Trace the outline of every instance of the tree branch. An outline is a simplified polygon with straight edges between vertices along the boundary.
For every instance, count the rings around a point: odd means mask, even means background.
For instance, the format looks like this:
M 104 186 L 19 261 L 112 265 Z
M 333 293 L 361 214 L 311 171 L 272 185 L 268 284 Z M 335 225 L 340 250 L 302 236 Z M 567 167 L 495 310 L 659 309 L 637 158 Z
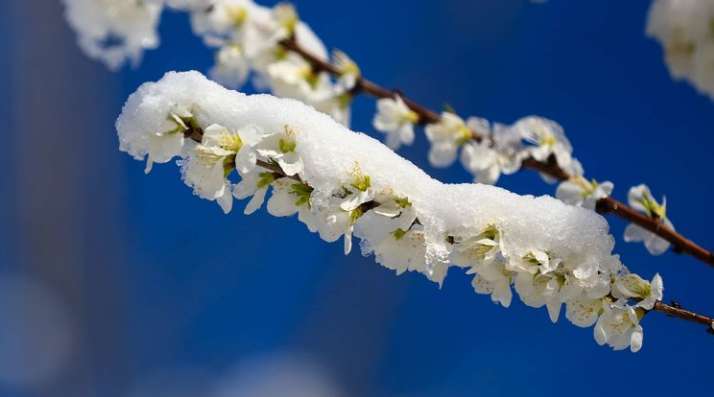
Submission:
M 714 318 L 699 314 L 695 312 L 684 309 L 678 304 L 673 303 L 669 305 L 658 300 L 651 311 L 656 311 L 661 312 L 671 317 L 676 317 L 685 320 L 705 325 L 710 332 L 714 329 Z M 257 160 L 257 165 L 271 172 L 278 178 L 287 177 L 302 183 L 305 183 L 299 175 L 289 176 L 283 171 L 277 163 Z M 198 143 L 202 143 L 203 130 L 192 122 L 184 132 L 184 136 Z M 362 208 L 365 212 L 376 207 L 379 204 L 374 200 L 362 204 Z M 447 240 L 453 242 L 454 238 L 449 236 Z
M 602 214 L 612 214 L 638 225 L 671 243 L 674 252 L 691 255 L 714 268 L 714 253 L 706 249 L 672 229 L 665 226 L 659 219 L 647 216 L 640 213 L 622 202 L 610 197 L 598 200 L 596 210 Z M 402 92 L 395 90 L 389 90 L 371 81 L 360 76 L 357 80 L 353 93 L 364 92 L 378 98 L 392 98 L 398 94 L 406 105 L 419 116 L 419 124 L 424 125 L 438 122 L 440 118 L 439 114 L 405 96 Z M 312 66 L 314 70 L 328 73 L 334 76 L 339 76 L 340 72 L 334 65 L 315 56 L 300 46 L 293 37 L 280 42 L 281 47 L 300 55 Z M 557 165 L 552 156 L 548 161 L 544 162 L 529 158 L 525 159 L 521 164 L 526 168 L 534 170 L 561 181 L 569 179 L 570 175 Z M 485 138 L 472 131 L 472 139 L 478 142 Z

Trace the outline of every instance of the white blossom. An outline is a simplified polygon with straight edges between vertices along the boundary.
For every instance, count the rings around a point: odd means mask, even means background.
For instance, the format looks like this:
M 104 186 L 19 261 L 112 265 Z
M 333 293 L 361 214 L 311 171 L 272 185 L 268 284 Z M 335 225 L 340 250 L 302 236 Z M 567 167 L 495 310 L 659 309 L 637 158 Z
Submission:
M 345 125 L 349 125 L 350 115 L 350 95 L 341 91 L 332 82 L 328 74 L 324 72 L 316 72 L 309 63 L 298 57 L 291 56 L 271 64 L 267 68 L 268 84 L 275 95 L 283 97 L 297 99 L 310 105 L 322 112 L 330 115 L 339 122 Z
M 511 284 L 514 273 L 506 269 L 505 264 L 501 261 L 490 261 L 469 270 L 468 274 L 476 274 L 472 281 L 472 285 L 476 293 L 490 295 L 493 302 L 497 303 L 506 308 L 510 306 L 513 294 L 512 295 Z
M 247 59 L 240 46 L 236 44 L 222 47 L 217 53 L 216 58 L 216 62 L 210 73 L 211 78 L 230 88 L 239 88 L 244 84 L 248 76 L 250 70 L 250 66 Z
M 655 303 L 663 298 L 663 281 L 660 275 L 657 273 L 649 283 L 636 274 L 630 273 L 617 277 L 614 291 L 615 295 L 624 299 L 637 299 L 638 301 L 635 307 L 641 307 L 647 310 L 653 309 Z
M 466 122 L 454 113 L 446 111 L 442 113 L 438 122 L 426 125 L 425 132 L 431 144 L 429 155 L 429 160 L 431 164 L 437 167 L 445 167 L 451 165 L 456 158 L 458 148 L 472 137 L 472 130 L 470 124 L 478 123 L 477 119 L 473 118 Z
M 566 270 L 562 274 L 564 278 L 564 282 L 561 290 L 564 300 L 571 300 L 581 296 L 591 299 L 595 299 L 604 297 L 610 292 L 611 286 L 611 274 L 615 274 L 620 270 L 622 266 L 615 257 L 610 260 L 617 264 L 617 268 L 611 269 L 612 265 L 604 263 L 597 263 L 591 260 L 582 262 L 571 268 L 566 264 Z
M 505 251 L 502 231 L 495 225 L 487 225 L 484 229 L 474 236 L 456 238 L 454 249 L 451 254 L 451 260 L 455 263 L 464 266 L 475 263 L 481 263 L 492 262 L 505 256 Z
M 225 127 L 218 124 L 213 124 L 204 129 L 201 143 L 191 148 L 188 155 L 182 162 L 182 173 L 185 183 L 193 188 L 195 193 L 203 199 L 216 200 L 226 214 L 232 207 L 232 184 L 227 177 L 235 168 L 242 174 L 247 174 L 255 169 L 256 159 L 254 148 L 255 144 L 261 140 L 263 135 L 255 126 L 249 125 L 240 130 L 232 131 Z
M 495 184 L 502 174 L 511 175 L 519 170 L 524 156 L 520 146 L 518 137 L 511 129 L 504 125 L 496 123 L 492 128 L 488 120 L 477 118 L 471 118 L 471 124 L 474 129 L 482 138 L 480 142 L 470 141 L 464 144 L 461 154 L 461 162 L 467 170 L 476 176 L 475 181 L 479 183 Z
M 646 30 L 647 35 L 659 41 L 662 46 L 666 63 L 673 78 L 677 80 L 686 80 L 693 85 L 696 89 L 714 99 L 714 23 L 714 3 L 707 0 L 654 0 L 650 9 Z
M 310 212 L 310 197 L 312 192 L 312 188 L 304 183 L 285 177 L 274 180 L 272 184 L 272 194 L 267 204 L 267 209 L 270 214 L 277 217 L 291 216 L 298 212 L 301 214 L 300 218 L 304 218 L 303 212 Z
M 377 101 L 377 113 L 374 118 L 373 122 L 374 128 L 386 135 L 385 145 L 396 151 L 402 144 L 411 145 L 414 140 L 414 124 L 418 122 L 419 116 L 406 105 L 400 96 L 397 95 L 393 98 L 382 98 Z
M 581 176 L 577 176 L 560 183 L 556 191 L 556 197 L 566 203 L 572 205 L 583 207 L 589 209 L 595 209 L 598 200 L 610 196 L 614 188 L 614 183 L 607 181 L 600 183 L 595 180 L 589 181 Z
M 558 320 L 562 303 L 562 298 L 560 294 L 560 290 L 562 286 L 562 280 L 560 276 L 556 274 L 538 274 L 534 275 L 522 272 L 517 274 L 515 281 L 515 287 L 522 301 L 527 305 L 536 308 L 546 305 L 550 319 L 554 324 Z
M 171 113 L 167 120 L 171 126 L 166 130 L 149 134 L 147 138 L 146 147 L 147 157 L 146 162 L 145 173 L 150 173 L 154 163 L 165 163 L 169 161 L 180 154 L 183 148 L 184 140 L 184 132 L 190 128 L 186 125 L 186 121 L 190 122 L 190 114 L 179 115 L 175 113 Z
M 537 161 L 543 162 L 547 162 L 550 156 L 554 156 L 558 166 L 564 169 L 572 169 L 572 147 L 561 126 L 555 122 L 541 117 L 534 116 L 530 116 L 521 119 L 517 122 L 512 127 L 519 135 L 524 140 L 530 145 L 527 149 L 528 154 Z
M 600 317 L 597 322 L 594 329 L 594 336 L 597 343 L 601 345 L 607 344 L 615 350 L 620 350 L 630 347 L 631 352 L 636 352 L 641 349 L 643 340 L 643 329 L 639 323 L 641 313 L 636 310 L 642 310 L 627 306 L 622 300 L 614 303 L 605 304 L 603 308 L 604 312 Z
M 422 226 L 416 225 L 406 231 L 398 229 L 373 243 L 371 240 L 363 239 L 361 243 L 362 254 L 366 256 L 371 254 L 375 254 L 375 259 L 378 263 L 387 268 L 395 271 L 397 275 L 401 274 L 408 271 L 417 271 L 425 274 L 427 266 L 425 260 L 426 253 L 424 232 Z
M 302 159 L 297 152 L 297 144 L 296 131 L 288 126 L 285 125 L 282 132 L 269 135 L 264 138 L 257 147 L 257 152 L 266 158 L 277 163 L 284 172 L 289 176 L 293 176 L 299 174 L 303 169 L 303 163 Z
M 341 91 L 346 94 L 356 86 L 357 81 L 361 76 L 361 71 L 357 64 L 345 53 L 336 49 L 333 53 L 333 62 L 338 72 L 338 80 L 337 84 Z
M 674 230 L 674 226 L 667 217 L 666 212 L 666 197 L 660 205 L 653 197 L 649 189 L 646 185 L 642 184 L 631 188 L 628 193 L 628 202 L 631 207 L 659 221 L 667 228 Z M 644 242 L 645 246 L 650 254 L 655 255 L 659 255 L 663 253 L 670 247 L 670 243 L 666 240 L 636 224 L 632 223 L 627 226 L 624 233 L 624 240 L 627 242 Z
M 598 319 L 603 309 L 603 299 L 591 299 L 584 297 L 579 297 L 570 301 L 566 305 L 566 318 L 573 324 L 580 327 L 589 327 L 594 325 Z
M 257 168 L 241 174 L 241 179 L 239 183 L 235 185 L 232 193 L 237 199 L 241 200 L 249 197 L 251 198 L 244 208 L 244 214 L 249 215 L 260 209 L 264 201 L 268 189 L 275 179 L 275 175 L 271 172 Z

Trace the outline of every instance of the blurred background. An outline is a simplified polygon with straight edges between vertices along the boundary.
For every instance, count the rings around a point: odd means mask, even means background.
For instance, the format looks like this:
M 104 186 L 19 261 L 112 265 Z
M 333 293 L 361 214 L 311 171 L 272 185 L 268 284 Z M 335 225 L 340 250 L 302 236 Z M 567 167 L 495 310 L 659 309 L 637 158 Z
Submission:
M 113 124 L 127 96 L 145 81 L 159 79 L 167 70 L 208 70 L 213 56 L 191 32 L 186 14 L 165 13 L 160 25 L 162 46 L 146 53 L 140 67 L 113 73 L 81 54 L 57 0 L 0 1 L 0 110 L 5 148 L 0 156 L 0 387 L 1 397 L 67 396 L 72 397 L 259 397 L 266 396 L 329 397 L 532 396 L 671 395 L 678 393 L 706 395 L 710 392 L 714 338 L 699 327 L 655 313 L 646 317 L 644 347 L 640 353 L 614 352 L 593 342 L 592 329 L 576 328 L 563 319 L 553 326 L 545 313 L 516 302 L 506 311 L 473 292 L 468 277 L 453 269 L 441 290 L 418 274 L 396 276 L 355 251 L 345 258 L 341 244 L 325 244 L 295 220 L 271 218 L 264 211 L 246 218 L 239 207 L 226 217 L 215 204 L 195 198 L 180 180 L 176 167 L 159 166 L 147 177 L 142 164 L 119 152 Z M 434 108 L 450 103 L 459 113 L 508 122 L 532 113 L 551 118 L 562 123 L 590 177 L 615 181 L 615 196 L 624 200 L 628 187 L 646 181 L 656 196 L 667 195 L 670 217 L 677 228 L 706 247 L 714 247 L 712 225 L 714 102 L 668 76 L 659 44 L 643 35 L 649 1 L 550 1 L 541 5 L 524 0 L 373 0 L 324 2 L 295 1 L 301 16 L 328 45 L 350 53 L 370 79 L 406 92 Z M 657 271 L 665 277 L 665 296 L 701 312 L 713 314 L 712 269 L 690 258 L 670 253 L 654 258 L 641 245 L 622 242 L 623 221 L 610 217 L 618 251 L 628 266 L 649 279 Z M 420 133 L 415 144 L 400 152 L 443 182 L 470 182 L 469 175 L 458 165 L 439 171 L 427 165 L 427 139 Z M 551 194 L 555 191 L 532 172 L 501 179 L 501 186 L 520 193 Z M 353 128 L 372 133 L 373 100 L 361 97 L 355 102 Z

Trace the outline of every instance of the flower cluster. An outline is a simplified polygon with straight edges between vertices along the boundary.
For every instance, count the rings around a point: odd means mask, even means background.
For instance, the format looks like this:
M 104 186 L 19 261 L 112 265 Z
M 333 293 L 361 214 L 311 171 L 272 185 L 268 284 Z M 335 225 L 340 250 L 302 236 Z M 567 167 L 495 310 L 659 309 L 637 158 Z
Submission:
M 579 327 L 594 327 L 595 341 L 619 349 L 639 350 L 642 343 L 641 319 L 662 297 L 662 280 L 657 274 L 650 283 L 629 272 L 612 252 L 613 243 L 603 219 L 593 212 L 573 207 L 552 199 L 519 196 L 495 187 L 483 185 L 444 185 L 434 180 L 378 142 L 348 130 L 329 118 L 297 102 L 266 96 L 247 96 L 222 88 L 195 72 L 169 74 L 159 82 L 145 84 L 129 99 L 117 123 L 121 149 L 148 163 L 162 163 L 178 157 L 183 179 L 199 197 L 217 202 L 226 213 L 231 210 L 234 199 L 250 199 L 244 211 L 248 215 L 261 207 L 268 194 L 267 211 L 278 217 L 297 215 L 299 220 L 328 243 L 343 238 L 345 253 L 351 252 L 353 235 L 359 238 L 363 255 L 374 254 L 377 262 L 399 273 L 416 270 L 441 285 L 450 267 L 461 268 L 474 275 L 472 285 L 477 293 L 490 295 L 492 300 L 507 308 L 511 303 L 514 289 L 524 304 L 536 308 L 545 307 L 552 322 L 557 321 L 564 304 L 566 318 Z
M 665 60 L 671 74 L 677 80 L 683 79 L 688 81 L 698 90 L 714 99 L 714 0 L 654 0 L 650 9 L 646 30 L 649 36 L 659 41 L 663 47 Z
M 470 173 L 474 174 L 476 182 L 494 184 L 502 174 L 509 175 L 515 173 L 521 168 L 523 160 L 530 158 L 542 162 L 554 162 L 564 171 L 575 178 L 582 178 L 583 170 L 579 161 L 572 156 L 573 149 L 562 128 L 558 123 L 538 116 L 529 116 L 521 119 L 512 125 L 492 123 L 483 118 L 473 117 L 464 120 L 452 111 L 445 111 L 440 116 L 438 122 L 426 124 L 425 133 L 431 144 L 429 155 L 429 162 L 436 167 L 445 167 L 452 164 L 460 154 L 462 164 Z M 386 134 L 386 142 L 389 147 L 395 149 L 402 144 L 412 144 L 414 125 L 420 121 L 418 115 L 406 105 L 399 96 L 379 100 L 377 104 L 378 111 L 373 123 L 377 130 Z M 608 190 L 608 188 L 602 189 L 596 195 L 597 184 L 585 187 L 579 181 L 580 193 L 589 198 Z M 552 183 L 553 179 L 546 175 L 542 175 L 545 180 Z
M 349 123 L 352 94 L 360 74 L 359 68 L 345 53 L 336 50 L 333 56 L 333 64 L 340 74 L 335 78 L 325 72 L 315 70 L 309 62 L 296 53 L 287 51 L 280 43 L 290 39 L 322 61 L 328 61 L 328 56 L 323 44 L 306 24 L 300 22 L 294 7 L 283 2 L 271 8 L 260 6 L 248 0 L 66 0 L 68 19 L 80 36 L 80 45 L 91 57 L 101 59 L 112 68 L 120 67 L 127 58 L 137 62 L 143 49 L 153 48 L 159 45 L 156 30 L 159 15 L 163 7 L 189 12 L 193 30 L 210 47 L 216 48 L 215 63 L 210 72 L 212 78 L 230 88 L 240 88 L 252 74 L 255 88 L 269 90 L 276 95 L 300 100 L 331 116 L 345 124 Z
M 161 10 L 161 5 L 146 1 L 138 0 L 63 0 L 65 7 L 66 18 L 78 35 L 78 41 L 81 48 L 89 57 L 102 61 L 111 69 L 117 69 L 129 60 L 136 65 L 140 60 L 144 49 L 157 48 L 159 42 L 156 30 Z

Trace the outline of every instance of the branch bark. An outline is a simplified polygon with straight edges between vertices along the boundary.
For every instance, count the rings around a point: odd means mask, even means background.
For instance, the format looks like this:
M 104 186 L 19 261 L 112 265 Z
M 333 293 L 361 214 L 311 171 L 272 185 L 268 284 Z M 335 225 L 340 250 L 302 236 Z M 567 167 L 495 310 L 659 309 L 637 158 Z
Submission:
M 666 240 L 672 244 L 672 250 L 676 253 L 687 254 L 714 268 L 714 254 L 683 235 L 666 226 L 658 219 L 644 215 L 630 207 L 626 204 L 611 197 L 598 200 L 596 210 L 602 214 L 611 214 L 638 225 Z M 406 105 L 419 116 L 419 124 L 424 125 L 438 122 L 441 117 L 438 113 L 420 104 L 404 95 L 401 91 L 387 89 L 367 79 L 360 76 L 356 83 L 353 93 L 363 92 L 377 98 L 392 98 L 398 94 Z M 334 65 L 315 56 L 300 46 L 293 37 L 279 42 L 282 47 L 301 56 L 310 63 L 314 70 L 328 73 L 334 76 L 339 76 L 340 72 Z M 561 181 L 569 179 L 570 175 L 557 165 L 552 156 L 548 161 L 544 162 L 529 158 L 525 159 L 521 165 L 526 168 L 539 172 Z M 472 131 L 472 139 L 478 142 L 485 138 Z

